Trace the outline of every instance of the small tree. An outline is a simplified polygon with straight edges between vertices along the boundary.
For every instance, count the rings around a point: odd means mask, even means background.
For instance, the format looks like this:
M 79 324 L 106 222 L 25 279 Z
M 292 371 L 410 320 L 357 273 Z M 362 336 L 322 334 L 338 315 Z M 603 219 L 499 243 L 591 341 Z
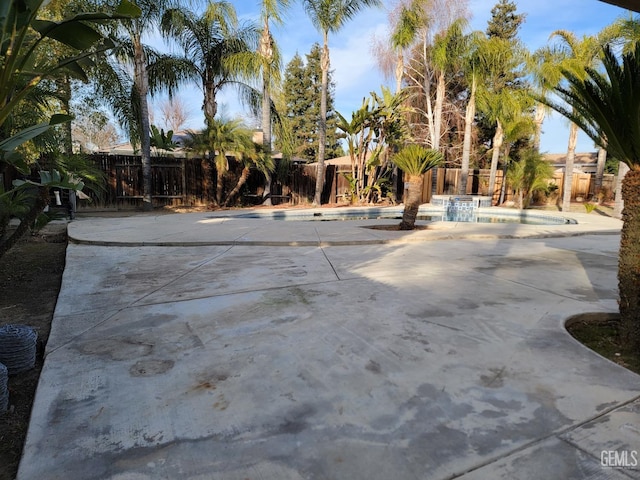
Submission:
M 507 182 L 516 192 L 518 199 L 518 208 L 522 209 L 527 208 L 530 204 L 534 194 L 538 192 L 547 190 L 549 185 L 549 181 L 553 176 L 553 168 L 548 162 L 544 161 L 542 157 L 535 148 L 522 151 L 520 160 L 510 164 L 507 174 Z
M 441 165 L 444 160 L 443 155 L 438 151 L 414 144 L 405 147 L 394 156 L 392 160 L 406 175 L 405 182 L 409 188 L 404 203 L 404 208 L 403 217 L 399 227 L 402 230 L 411 230 L 415 228 L 415 222 L 421 200 L 422 187 L 424 174 L 430 170 Z

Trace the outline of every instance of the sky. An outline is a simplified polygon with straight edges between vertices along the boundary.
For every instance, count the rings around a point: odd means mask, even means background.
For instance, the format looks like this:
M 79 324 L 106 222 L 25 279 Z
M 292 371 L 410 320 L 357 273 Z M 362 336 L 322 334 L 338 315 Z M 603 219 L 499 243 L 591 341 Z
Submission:
M 388 29 L 388 10 L 396 1 L 383 0 L 385 7 L 365 9 L 359 13 L 338 32 L 329 36 L 330 59 L 335 85 L 335 106 L 337 111 L 348 118 L 362 104 L 362 99 L 374 91 L 379 92 L 382 84 L 394 88 L 395 80 L 384 78 L 371 51 L 374 37 L 384 38 Z M 570 30 L 579 36 L 595 34 L 619 17 L 630 14 L 625 10 L 597 0 L 516 0 L 518 13 L 526 13 L 526 19 L 520 30 L 520 38 L 531 52 L 547 43 L 551 33 L 559 29 Z M 321 34 L 313 27 L 299 1 L 287 12 L 284 26 L 272 26 L 272 33 L 283 54 L 283 66 L 287 64 L 297 52 L 303 57 L 309 52 L 313 43 L 322 43 Z M 549 153 L 566 153 L 569 133 L 568 122 L 556 112 L 545 120 L 541 142 L 541 151 Z M 471 13 L 470 29 L 484 31 L 496 0 L 468 0 L 468 6 Z M 188 88 L 193 95 L 181 95 L 191 117 L 187 128 L 203 128 L 204 122 L 201 111 L 202 97 L 195 88 Z M 247 112 L 238 103 L 236 93 L 231 89 L 223 92 L 218 101 L 228 117 L 246 116 Z M 259 21 L 259 0 L 231 0 L 240 18 Z M 595 151 L 593 142 L 580 131 L 577 152 Z

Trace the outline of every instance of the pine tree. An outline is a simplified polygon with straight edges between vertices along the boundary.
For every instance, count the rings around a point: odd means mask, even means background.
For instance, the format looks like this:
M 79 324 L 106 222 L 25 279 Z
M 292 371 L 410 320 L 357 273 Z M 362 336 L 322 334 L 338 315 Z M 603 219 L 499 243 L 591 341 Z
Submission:
M 320 68 L 321 48 L 317 43 L 312 46 L 310 53 L 306 55 L 306 66 L 299 54 L 296 54 L 286 67 L 284 85 L 284 93 L 286 105 L 286 114 L 289 119 L 295 139 L 295 147 L 294 155 L 312 162 L 316 160 L 318 148 L 318 119 L 320 112 L 321 66 Z M 337 121 L 334 108 L 334 95 L 335 87 L 329 75 L 329 93 L 327 101 L 327 127 L 326 158 L 332 158 L 342 155 L 343 151 L 339 143 L 336 124 Z
M 517 7 L 515 3 L 511 0 L 501 0 L 492 8 L 491 12 L 492 16 L 488 23 L 487 34 L 488 37 L 496 37 L 511 41 L 516 39 L 520 26 L 524 23 L 526 15 L 516 13 Z
M 513 0 L 499 0 L 491 11 L 492 15 L 488 22 L 487 29 L 487 34 L 489 41 L 498 42 L 505 42 L 510 45 L 511 52 L 517 52 L 516 57 L 524 54 L 524 48 L 518 37 L 519 31 L 527 16 L 522 13 L 517 13 L 517 7 Z M 504 59 L 508 63 L 502 66 L 498 64 L 494 65 L 494 72 L 489 87 L 493 94 L 498 95 L 505 90 L 520 91 L 529 88 L 529 84 L 525 76 L 524 59 L 514 68 L 514 59 L 505 55 Z M 479 111 L 477 115 L 478 136 L 479 144 L 492 149 L 495 138 L 496 128 L 495 121 L 488 119 L 485 112 Z M 511 150 L 511 157 L 518 158 L 520 150 L 528 146 L 528 140 L 517 141 Z

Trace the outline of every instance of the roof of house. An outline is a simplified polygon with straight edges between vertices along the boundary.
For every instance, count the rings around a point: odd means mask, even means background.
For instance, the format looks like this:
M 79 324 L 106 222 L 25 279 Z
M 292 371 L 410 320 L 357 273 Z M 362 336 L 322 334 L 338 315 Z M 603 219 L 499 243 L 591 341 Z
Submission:
M 637 12 L 640 12 L 640 3 L 636 0 L 599 0 L 601 1 L 624 8 L 630 10 Z

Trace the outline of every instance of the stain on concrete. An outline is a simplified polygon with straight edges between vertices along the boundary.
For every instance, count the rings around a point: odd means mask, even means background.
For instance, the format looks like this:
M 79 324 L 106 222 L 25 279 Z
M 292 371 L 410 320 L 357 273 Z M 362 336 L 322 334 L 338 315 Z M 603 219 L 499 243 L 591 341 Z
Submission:
M 504 379 L 506 367 L 501 368 L 489 368 L 490 374 L 480 376 L 481 384 L 486 387 L 491 388 L 501 388 L 504 384 Z
M 79 351 L 84 354 L 105 357 L 115 361 L 131 360 L 150 355 L 154 349 L 154 344 L 143 341 L 125 337 L 106 337 L 84 342 L 78 342 L 75 347 Z
M 366 366 L 365 365 L 365 369 L 373 373 L 380 374 L 381 372 L 381 367 L 379 363 L 375 361 L 370 359 Z
M 277 428 L 277 434 L 287 435 L 298 434 L 300 433 L 309 427 L 308 419 L 316 413 L 315 407 L 309 404 L 306 404 L 291 410 L 285 417 L 284 420 Z
M 173 360 L 145 359 L 137 362 L 129 368 L 129 372 L 132 377 L 149 377 L 162 374 L 172 369 L 175 363 Z

